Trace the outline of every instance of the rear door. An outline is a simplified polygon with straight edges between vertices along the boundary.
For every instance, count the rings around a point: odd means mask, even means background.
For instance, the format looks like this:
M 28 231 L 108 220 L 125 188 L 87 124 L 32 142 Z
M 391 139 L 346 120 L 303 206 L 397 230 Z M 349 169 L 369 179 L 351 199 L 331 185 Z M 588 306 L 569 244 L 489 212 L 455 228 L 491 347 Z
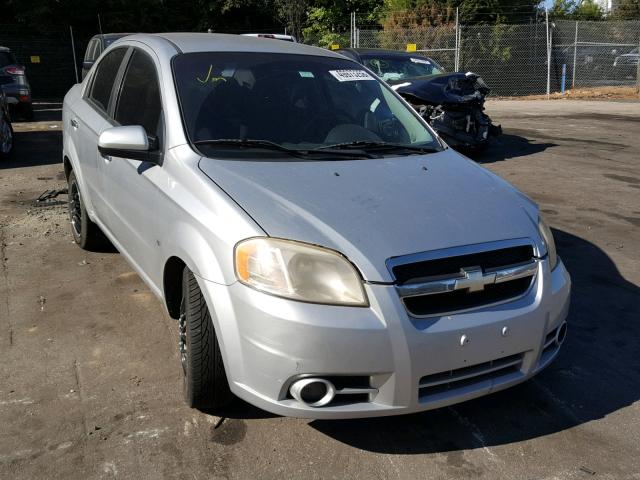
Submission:
M 153 283 L 160 277 L 159 270 L 162 265 L 158 258 L 156 240 L 156 224 L 160 212 L 156 211 L 157 197 L 162 176 L 162 166 L 153 163 L 124 158 L 105 156 L 99 161 L 100 179 L 100 189 L 104 192 L 106 212 L 105 222 L 111 232 L 148 282 Z M 151 55 L 139 48 L 134 48 L 127 63 L 113 108 L 114 125 L 141 125 L 150 137 L 150 143 L 157 143 L 161 152 L 163 148 L 164 128 L 160 87 L 156 65 Z
M 64 126 L 69 129 L 74 141 L 81 166 L 81 192 L 85 197 L 85 202 L 94 212 L 100 220 L 104 222 L 104 201 L 103 192 L 99 190 L 98 169 L 99 157 L 97 147 L 99 134 L 110 125 L 108 112 L 115 84 L 128 49 L 124 47 L 113 50 L 101 59 L 82 99 L 74 104 L 68 120 L 70 124 Z

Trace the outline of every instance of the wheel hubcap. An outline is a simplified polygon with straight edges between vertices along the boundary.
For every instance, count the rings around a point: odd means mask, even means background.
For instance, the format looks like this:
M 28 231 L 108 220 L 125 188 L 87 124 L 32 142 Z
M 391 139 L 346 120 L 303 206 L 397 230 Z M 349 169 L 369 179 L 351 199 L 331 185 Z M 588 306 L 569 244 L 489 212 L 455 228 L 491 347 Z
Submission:
M 79 237 L 81 234 L 82 225 L 81 222 L 81 202 L 78 188 L 76 181 L 70 186 L 69 197 L 69 208 L 70 220 L 74 231 Z

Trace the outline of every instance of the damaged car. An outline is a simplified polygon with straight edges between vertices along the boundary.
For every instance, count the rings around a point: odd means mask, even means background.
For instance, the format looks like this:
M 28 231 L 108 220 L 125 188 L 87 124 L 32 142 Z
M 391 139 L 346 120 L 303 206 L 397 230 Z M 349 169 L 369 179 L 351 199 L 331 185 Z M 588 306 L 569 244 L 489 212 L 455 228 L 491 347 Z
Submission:
M 446 73 L 443 67 L 432 59 L 413 53 L 375 49 L 343 49 L 338 52 L 360 63 L 368 68 L 400 94 L 438 133 L 451 147 L 465 149 L 476 149 L 485 146 L 491 137 L 501 134 L 501 126 L 493 125 L 489 116 L 484 113 L 484 101 L 490 90 L 479 75 L 469 72 Z

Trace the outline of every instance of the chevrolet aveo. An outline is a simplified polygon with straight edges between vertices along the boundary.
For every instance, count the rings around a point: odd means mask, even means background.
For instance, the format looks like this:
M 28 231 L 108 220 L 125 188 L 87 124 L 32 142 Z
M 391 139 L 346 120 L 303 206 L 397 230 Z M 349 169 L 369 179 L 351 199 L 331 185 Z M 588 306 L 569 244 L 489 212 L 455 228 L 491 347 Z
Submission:
M 397 94 L 366 68 L 336 53 L 304 45 L 228 35 L 194 34 L 131 35 L 109 46 L 81 84 L 74 86 L 64 98 L 63 162 L 68 180 L 71 227 L 77 244 L 89 250 L 109 239 L 179 322 L 179 348 L 187 403 L 196 407 L 221 407 L 235 395 L 276 414 L 315 418 L 345 418 L 408 413 L 440 407 L 498 391 L 528 379 L 549 364 L 557 354 L 565 337 L 571 280 L 555 250 L 552 234 L 532 201 L 503 180 L 449 148 Z

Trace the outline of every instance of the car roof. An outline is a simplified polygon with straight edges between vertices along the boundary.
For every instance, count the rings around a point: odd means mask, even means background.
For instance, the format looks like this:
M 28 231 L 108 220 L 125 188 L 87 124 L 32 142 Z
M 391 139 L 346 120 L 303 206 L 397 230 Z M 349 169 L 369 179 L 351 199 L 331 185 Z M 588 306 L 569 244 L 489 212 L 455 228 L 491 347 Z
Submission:
M 155 34 L 137 34 L 128 37 L 126 41 L 132 41 L 136 40 L 146 43 L 153 44 L 159 37 L 169 42 L 178 50 L 184 53 L 207 52 L 253 52 L 276 53 L 311 55 L 339 58 L 345 58 L 340 55 L 325 49 L 292 42 L 276 42 L 254 37 L 229 34 L 191 33 L 159 33 Z
M 0 46 L 0 51 L 10 51 L 10 49 L 8 47 Z

